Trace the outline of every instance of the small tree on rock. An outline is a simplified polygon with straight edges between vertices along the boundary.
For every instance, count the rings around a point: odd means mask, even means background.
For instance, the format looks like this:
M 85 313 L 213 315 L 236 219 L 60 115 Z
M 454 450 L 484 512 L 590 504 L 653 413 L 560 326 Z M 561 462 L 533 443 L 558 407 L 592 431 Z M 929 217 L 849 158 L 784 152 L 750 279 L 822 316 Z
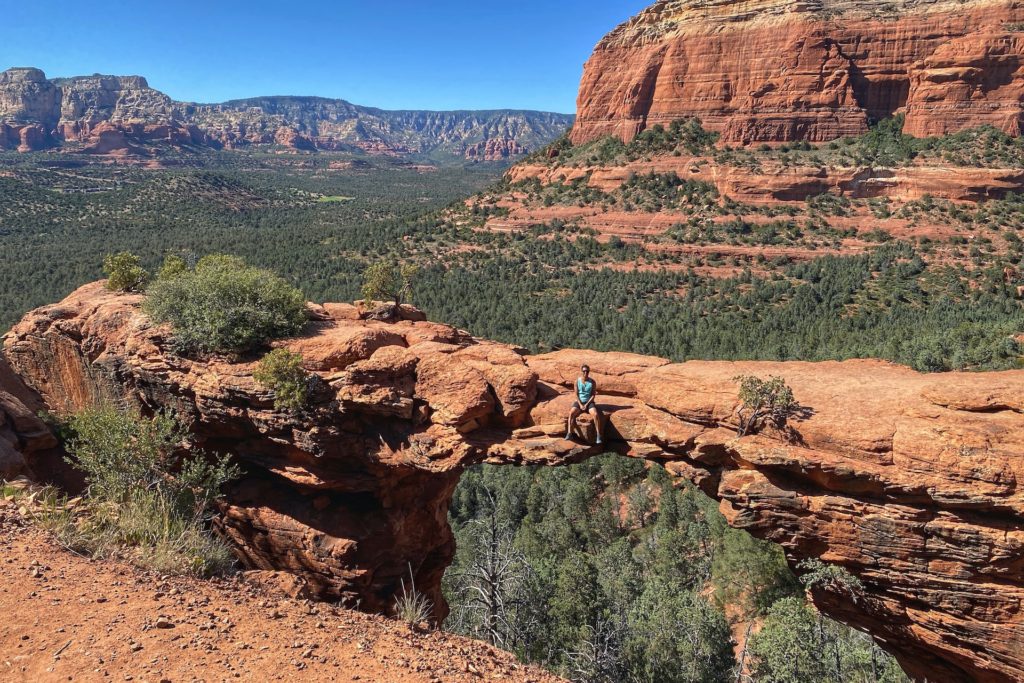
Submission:
M 310 390 L 310 375 L 304 370 L 302 355 L 283 348 L 278 348 L 268 353 L 259 363 L 254 375 L 257 382 L 274 392 L 274 406 L 279 410 L 299 411 L 308 402 Z
M 362 292 L 366 306 L 370 307 L 375 300 L 388 301 L 392 302 L 388 315 L 392 317 L 396 316 L 402 304 L 411 297 L 413 281 L 418 271 L 418 267 L 412 264 L 402 264 L 387 262 L 378 262 L 368 267 L 364 274 L 364 281 Z
M 117 254 L 109 254 L 104 258 L 103 271 L 108 277 L 106 288 L 112 291 L 127 292 L 138 292 L 144 290 L 149 278 L 149 273 L 143 268 L 139 257 L 129 252 L 122 252 Z
M 766 380 L 753 376 L 740 376 L 733 379 L 740 383 L 739 399 L 743 402 L 739 412 L 739 423 L 738 432 L 739 436 L 755 433 L 768 425 L 780 430 L 785 426 L 788 418 L 795 414 L 799 407 L 791 389 L 781 377 L 773 376 Z

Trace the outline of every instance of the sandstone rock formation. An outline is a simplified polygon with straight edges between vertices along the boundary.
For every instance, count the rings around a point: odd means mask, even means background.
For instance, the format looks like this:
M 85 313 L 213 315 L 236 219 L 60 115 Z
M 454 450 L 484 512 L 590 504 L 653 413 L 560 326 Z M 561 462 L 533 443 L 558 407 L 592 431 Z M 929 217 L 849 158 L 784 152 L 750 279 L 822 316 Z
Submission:
M 524 155 L 529 151 L 513 139 L 491 139 L 468 146 L 465 152 L 466 159 L 475 160 L 498 161 L 505 159 Z
M 582 181 L 591 187 L 612 193 L 633 177 L 652 173 L 677 175 L 681 178 L 712 184 L 721 196 L 756 204 L 773 204 L 781 202 L 803 202 L 818 195 L 829 194 L 855 199 L 889 198 L 903 202 L 918 200 L 926 196 L 957 202 L 975 202 L 1006 197 L 1010 193 L 1018 193 L 1024 190 L 1024 168 L 978 168 L 937 164 L 908 165 L 894 168 L 864 166 L 858 167 L 826 167 L 821 165 L 763 162 L 756 173 L 744 167 L 719 164 L 710 156 L 656 156 L 611 167 L 591 166 L 571 167 L 521 163 L 509 169 L 505 176 L 512 184 L 536 179 L 544 185 Z
M 20 476 L 33 474 L 33 466 L 44 469 L 54 464 L 52 458 L 58 454 L 57 441 L 49 428 L 37 415 L 33 408 L 38 405 L 33 401 L 30 393 L 2 359 L 0 359 L 0 480 L 11 480 Z
M 721 132 L 724 142 L 824 141 L 865 132 L 870 122 L 904 111 L 907 133 L 917 136 L 937 135 L 986 124 L 1018 136 L 1024 123 L 1024 7 L 1018 0 L 814 0 L 660 0 L 602 40 L 584 69 L 572 139 L 576 144 L 612 134 L 627 141 L 649 126 L 696 115 L 708 129 Z
M 151 153 L 156 146 L 234 148 L 277 145 L 292 150 L 364 151 L 399 156 L 440 152 L 476 160 L 492 160 L 521 155 L 545 145 L 571 126 L 572 116 L 529 111 L 467 111 L 455 112 L 389 111 L 357 106 L 345 101 L 311 97 L 263 97 L 217 104 L 181 103 L 150 87 L 144 77 L 98 75 L 49 80 L 40 69 L 18 68 L 0 72 L 0 150 L 34 151 L 58 145 L 95 154 L 140 155 Z
M 561 440 L 571 383 L 581 361 L 594 368 L 613 446 L 630 456 L 662 462 L 673 475 L 717 497 L 730 524 L 781 544 L 792 564 L 810 557 L 841 565 L 861 578 L 865 591 L 856 597 L 819 591 L 814 599 L 826 612 L 873 634 L 916 677 L 945 681 L 1014 681 L 1024 676 L 1024 530 L 1024 491 L 1024 372 L 926 375 L 875 360 L 821 363 L 692 362 L 679 364 L 630 354 L 565 351 L 534 357 L 443 325 L 414 319 L 388 323 L 365 320 L 353 305 L 311 306 L 308 332 L 280 344 L 299 352 L 321 381 L 310 410 L 295 415 L 273 410 L 272 396 L 252 379 L 254 360 L 186 359 L 169 351 L 169 329 L 153 326 L 139 310 L 139 296 L 108 293 L 99 283 L 83 287 L 61 303 L 35 310 L 10 332 L 4 352 L 17 373 L 56 410 L 75 410 L 96 401 L 117 401 L 149 410 L 172 409 L 187 419 L 203 447 L 236 454 L 246 473 L 229 491 L 221 527 L 250 567 L 295 571 L 314 594 L 376 611 L 389 608 L 400 580 L 411 572 L 443 615 L 439 581 L 454 552 L 445 512 L 462 469 L 477 463 L 559 465 L 595 455 L 589 445 Z M 736 438 L 737 374 L 783 375 L 805 408 L 787 432 Z

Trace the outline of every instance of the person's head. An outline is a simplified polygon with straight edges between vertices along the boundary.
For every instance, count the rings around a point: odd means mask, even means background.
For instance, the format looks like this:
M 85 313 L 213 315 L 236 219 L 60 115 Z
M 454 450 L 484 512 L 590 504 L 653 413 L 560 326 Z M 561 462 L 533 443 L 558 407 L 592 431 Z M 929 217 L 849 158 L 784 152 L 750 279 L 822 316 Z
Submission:
M 589 366 L 585 364 L 581 366 L 581 373 L 584 378 L 588 377 L 590 372 L 590 368 Z

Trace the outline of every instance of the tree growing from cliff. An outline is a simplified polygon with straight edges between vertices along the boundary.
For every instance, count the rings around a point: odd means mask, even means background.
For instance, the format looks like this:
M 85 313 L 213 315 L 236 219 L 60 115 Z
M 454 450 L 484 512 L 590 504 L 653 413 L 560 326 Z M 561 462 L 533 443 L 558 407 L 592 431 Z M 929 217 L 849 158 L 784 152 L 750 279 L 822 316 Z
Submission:
M 283 348 L 279 348 L 271 351 L 260 361 L 254 373 L 254 380 L 274 392 L 274 406 L 279 410 L 298 411 L 306 405 L 309 399 L 311 377 L 304 368 L 302 355 Z
M 109 254 L 104 258 L 103 271 L 108 277 L 106 286 L 110 291 L 129 292 L 138 292 L 144 290 L 149 279 L 149 274 L 141 265 L 141 261 L 139 257 L 129 252 L 122 252 L 115 254 Z
M 779 429 L 785 427 L 787 420 L 797 412 L 799 405 L 795 399 L 792 390 L 781 377 L 773 376 L 766 380 L 753 376 L 739 376 L 734 378 L 740 385 L 739 397 L 742 403 L 738 416 L 739 420 L 738 432 L 739 436 L 755 433 L 768 425 Z
M 297 334 L 307 319 L 303 294 L 286 281 L 269 271 L 249 266 L 240 258 L 220 254 L 202 258 L 193 270 L 180 273 L 174 277 L 158 280 L 150 288 L 144 309 L 155 321 L 171 323 L 174 334 L 174 341 L 179 350 L 187 352 L 202 351 L 240 354 L 254 350 L 274 339 Z
M 397 315 L 401 305 L 411 297 L 414 280 L 418 272 L 418 267 L 412 264 L 402 264 L 384 261 L 370 265 L 365 271 L 362 292 L 366 306 L 370 307 L 375 300 L 387 301 L 391 302 L 387 315 L 392 318 Z

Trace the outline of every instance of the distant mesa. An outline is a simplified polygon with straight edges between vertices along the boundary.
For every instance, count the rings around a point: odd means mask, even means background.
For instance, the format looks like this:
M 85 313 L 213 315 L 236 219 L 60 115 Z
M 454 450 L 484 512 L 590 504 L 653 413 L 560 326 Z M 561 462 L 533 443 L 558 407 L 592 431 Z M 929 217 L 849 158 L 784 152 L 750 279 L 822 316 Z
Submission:
M 1014 0 L 816 0 L 661 0 L 604 37 L 586 65 L 578 100 L 578 118 L 571 136 L 576 145 L 613 134 L 626 142 L 648 127 L 697 116 L 707 129 L 721 133 L 722 143 L 823 142 L 864 133 L 872 122 L 903 112 L 906 116 L 905 132 L 918 137 L 941 135 L 987 124 L 1015 136 L 1021 133 L 1024 117 L 1024 4 Z
M 345 101 L 313 97 L 263 97 L 216 104 L 181 103 L 150 87 L 145 77 L 100 75 L 50 79 L 39 68 L 17 67 L 0 73 L 0 150 L 35 151 L 51 148 L 108 156 L 149 156 L 164 150 L 262 148 L 281 151 L 342 151 L 395 156 L 444 156 L 476 161 L 498 161 L 513 158 L 540 149 L 571 127 L 573 116 L 553 113 L 512 110 L 443 112 L 423 111 L 388 111 L 355 105 Z

